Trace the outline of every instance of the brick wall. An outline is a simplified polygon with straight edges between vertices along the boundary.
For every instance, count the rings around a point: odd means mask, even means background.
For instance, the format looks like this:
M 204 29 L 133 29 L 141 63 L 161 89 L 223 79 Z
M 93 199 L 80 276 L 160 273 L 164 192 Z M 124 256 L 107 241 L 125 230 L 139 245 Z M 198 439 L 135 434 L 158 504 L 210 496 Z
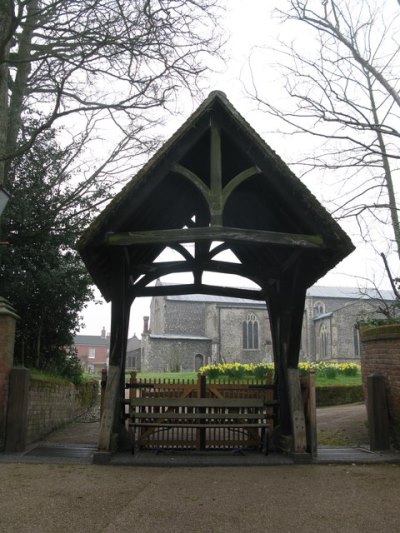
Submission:
M 28 411 L 27 444 L 31 443 L 43 437 L 52 431 L 71 421 L 74 417 L 83 412 L 94 399 L 97 392 L 96 383 L 91 386 L 86 385 L 85 389 L 75 387 L 72 383 L 56 382 L 41 378 L 31 376 L 30 380 L 28 402 Z
M 4 449 L 5 441 L 6 413 L 7 411 L 8 385 L 9 372 L 13 364 L 13 358 L 15 331 L 16 316 L 8 302 L 2 299 L 0 302 L 0 451 Z
M 396 447 L 400 447 L 400 326 L 397 324 L 368 328 L 361 329 L 361 343 L 362 347 L 361 356 L 361 362 L 363 382 L 365 396 L 367 399 L 366 381 L 368 376 L 372 374 L 379 374 L 384 376 L 385 380 L 392 437 L 395 443 Z

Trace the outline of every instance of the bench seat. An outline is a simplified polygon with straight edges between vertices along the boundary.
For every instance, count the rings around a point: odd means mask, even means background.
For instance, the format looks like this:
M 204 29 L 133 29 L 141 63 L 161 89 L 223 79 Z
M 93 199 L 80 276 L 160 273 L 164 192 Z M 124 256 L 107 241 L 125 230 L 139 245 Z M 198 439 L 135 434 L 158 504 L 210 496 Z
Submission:
M 271 407 L 277 406 L 277 402 L 254 398 L 249 399 L 231 398 L 191 398 L 150 397 L 148 398 L 133 398 L 129 400 L 130 410 L 129 414 L 130 424 L 133 434 L 133 454 L 135 445 L 135 428 L 142 428 L 166 430 L 177 428 L 190 428 L 198 430 L 204 430 L 208 428 L 222 428 L 236 430 L 261 430 L 260 447 L 268 455 L 269 441 L 270 421 L 274 416 L 268 412 Z

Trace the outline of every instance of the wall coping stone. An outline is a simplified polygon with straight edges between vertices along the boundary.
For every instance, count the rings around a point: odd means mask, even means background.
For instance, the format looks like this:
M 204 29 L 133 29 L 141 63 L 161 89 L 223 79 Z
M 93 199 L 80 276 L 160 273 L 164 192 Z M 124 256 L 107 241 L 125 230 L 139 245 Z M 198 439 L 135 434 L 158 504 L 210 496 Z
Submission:
M 361 326 L 360 331 L 360 335 L 362 342 L 367 342 L 377 340 L 391 339 L 400 338 L 400 323 L 395 323 L 393 324 L 385 324 L 377 326 Z

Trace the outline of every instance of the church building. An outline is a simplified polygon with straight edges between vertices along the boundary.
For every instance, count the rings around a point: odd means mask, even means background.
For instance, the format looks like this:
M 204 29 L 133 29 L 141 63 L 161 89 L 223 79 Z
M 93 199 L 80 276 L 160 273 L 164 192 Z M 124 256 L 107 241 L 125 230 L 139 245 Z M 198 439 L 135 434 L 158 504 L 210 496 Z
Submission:
M 272 340 L 267 308 L 264 302 L 230 297 L 193 294 L 187 295 L 153 297 L 150 309 L 150 321 L 145 317 L 142 339 L 141 361 L 137 359 L 136 366 L 143 371 L 194 371 L 204 364 L 224 362 L 236 362 L 249 363 L 272 362 Z M 313 361 L 358 362 L 360 355 L 360 347 L 357 320 L 379 316 L 379 307 L 393 299 L 391 291 L 380 291 L 379 296 L 376 290 L 361 291 L 357 288 L 314 286 L 308 289 L 304 313 L 300 356 L 302 361 Z

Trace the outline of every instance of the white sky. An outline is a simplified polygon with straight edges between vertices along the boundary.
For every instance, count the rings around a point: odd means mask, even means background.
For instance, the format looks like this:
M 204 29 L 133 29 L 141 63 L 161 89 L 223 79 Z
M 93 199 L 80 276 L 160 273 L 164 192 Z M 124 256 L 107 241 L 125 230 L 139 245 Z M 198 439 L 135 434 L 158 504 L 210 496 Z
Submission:
M 208 88 L 205 95 L 212 90 L 222 90 L 235 107 L 276 152 L 289 164 L 296 159 L 293 143 L 286 142 L 274 132 L 279 126 L 263 113 L 255 109 L 255 105 L 246 95 L 244 86 L 250 87 L 249 62 L 251 56 L 252 68 L 258 72 L 258 80 L 262 85 L 262 93 L 274 95 L 276 103 L 282 95 L 275 70 L 266 68 L 266 64 L 274 62 L 273 46 L 278 36 L 286 40 L 296 37 L 297 25 L 281 26 L 276 18 L 271 16 L 273 8 L 282 4 L 278 0 L 227 0 L 228 10 L 221 24 L 231 35 L 227 48 L 227 65 L 207 78 Z M 383 274 L 382 266 L 376 262 L 376 255 L 371 254 L 369 247 L 354 237 L 351 226 L 340 224 L 349 233 L 358 249 L 318 282 L 321 285 L 364 286 L 373 282 L 384 288 L 390 288 Z M 110 305 L 103 302 L 99 304 L 90 303 L 82 315 L 85 326 L 79 333 L 98 335 L 104 325 L 108 332 L 110 328 Z M 139 337 L 142 330 L 143 316 L 149 314 L 150 298 L 139 298 L 134 303 L 131 310 L 129 337 L 136 333 Z M 168 139 L 194 110 L 200 102 L 180 101 L 179 106 L 183 113 L 173 119 L 169 118 L 163 134 Z M 306 184 L 320 201 L 324 202 L 324 191 L 317 179 Z M 303 147 L 296 142 L 295 147 L 300 154 Z M 302 43 L 307 42 L 307 36 L 301 34 Z M 97 299 L 102 299 L 97 291 Z

